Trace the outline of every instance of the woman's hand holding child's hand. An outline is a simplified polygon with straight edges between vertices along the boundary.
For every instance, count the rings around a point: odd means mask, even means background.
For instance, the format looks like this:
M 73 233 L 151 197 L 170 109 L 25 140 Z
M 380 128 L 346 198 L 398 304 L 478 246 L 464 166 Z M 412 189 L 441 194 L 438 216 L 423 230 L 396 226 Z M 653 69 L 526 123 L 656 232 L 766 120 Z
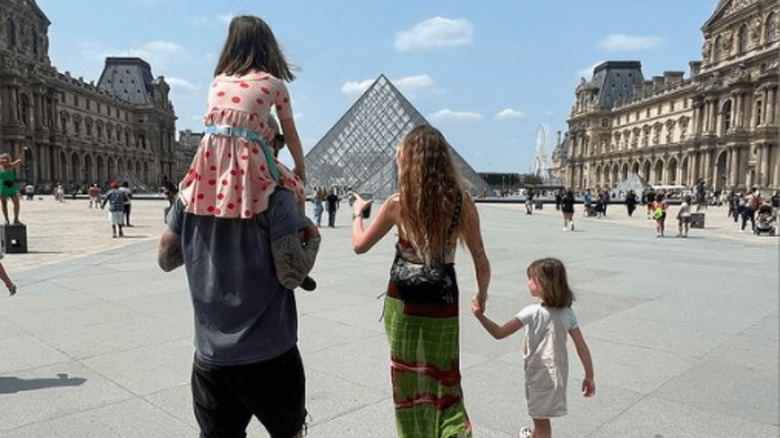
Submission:
M 484 309 L 476 298 L 475 297 L 472 301 L 472 312 L 475 316 L 479 315 L 483 315 Z

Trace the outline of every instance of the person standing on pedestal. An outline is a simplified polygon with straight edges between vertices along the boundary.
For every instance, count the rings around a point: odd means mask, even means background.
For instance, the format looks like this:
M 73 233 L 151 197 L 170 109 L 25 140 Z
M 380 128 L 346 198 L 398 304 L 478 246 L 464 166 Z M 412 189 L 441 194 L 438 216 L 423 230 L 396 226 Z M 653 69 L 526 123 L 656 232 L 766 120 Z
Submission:
M 0 181 L 3 185 L 0 185 L 0 201 L 6 225 L 10 224 L 9 219 L 7 205 L 7 201 L 10 197 L 14 206 L 14 224 L 21 224 L 19 217 L 20 206 L 17 187 L 15 181 L 15 173 L 14 168 L 22 163 L 21 156 L 12 162 L 9 154 L 5 153 L 0 155 Z

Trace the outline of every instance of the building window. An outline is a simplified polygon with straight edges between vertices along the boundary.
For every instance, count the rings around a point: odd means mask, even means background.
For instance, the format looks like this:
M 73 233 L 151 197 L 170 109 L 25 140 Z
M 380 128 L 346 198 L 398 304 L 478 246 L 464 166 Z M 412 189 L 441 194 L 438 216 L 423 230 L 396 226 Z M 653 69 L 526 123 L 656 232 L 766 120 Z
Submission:
M 651 117 L 651 112 L 650 108 L 647 108 L 646 111 L 646 116 L 647 118 Z
M 79 103 L 79 99 L 78 95 L 74 94 L 74 106 L 77 107 L 78 107 Z
M 674 112 L 675 107 L 675 103 L 676 103 L 673 99 L 669 104 L 669 110 L 670 112 Z
M 757 100 L 755 106 L 756 122 L 756 126 L 760 126 L 762 122 L 762 102 L 761 100 Z
M 774 41 L 777 37 L 776 28 L 776 17 L 777 17 L 775 13 L 770 13 L 766 21 L 765 26 L 765 43 L 769 43 Z
M 601 125 L 603 127 L 609 127 L 609 122 L 607 118 L 602 118 Z
M 88 99 L 86 99 L 86 109 L 89 110 L 90 110 L 91 104 L 90 100 Z
M 747 48 L 747 25 L 742 25 L 739 30 L 738 34 L 737 47 L 737 52 L 740 54 L 744 53 Z
M 10 47 L 16 47 L 16 31 L 15 24 L 12 18 L 9 17 L 6 21 L 6 41 Z
M 29 111 L 30 105 L 29 100 L 26 94 L 22 94 L 20 100 L 20 110 L 21 122 L 25 125 L 29 125 Z
M 715 40 L 713 51 L 713 62 L 717 63 L 721 60 L 722 52 L 722 39 L 719 35 Z
M 80 122 L 78 121 L 74 121 L 74 136 L 79 136 L 80 126 Z
M 663 105 L 659 104 L 657 110 L 657 115 L 659 115 L 660 116 L 662 112 L 662 106 Z
M 689 105 L 689 100 L 686 98 L 684 98 L 683 101 L 683 109 L 687 109 Z
M 731 118 L 732 114 L 731 107 L 731 100 L 727 100 L 723 106 L 722 112 L 723 120 L 723 131 L 724 133 L 728 132 L 731 126 Z

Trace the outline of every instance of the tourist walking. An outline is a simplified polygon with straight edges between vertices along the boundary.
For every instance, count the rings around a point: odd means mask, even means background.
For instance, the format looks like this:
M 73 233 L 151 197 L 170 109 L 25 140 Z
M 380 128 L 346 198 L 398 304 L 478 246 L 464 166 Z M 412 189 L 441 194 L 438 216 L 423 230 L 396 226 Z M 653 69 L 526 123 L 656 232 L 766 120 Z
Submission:
M 22 155 L 12 162 L 9 154 L 5 153 L 0 154 L 0 181 L 3 185 L 0 185 L 0 203 L 5 221 L 6 225 L 10 224 L 7 203 L 8 199 L 11 199 L 14 209 L 13 224 L 20 224 L 19 218 L 20 206 L 18 191 L 15 179 L 15 168 L 21 165 L 22 161 Z
M 629 217 L 632 217 L 634 211 L 635 211 L 638 201 L 636 193 L 630 189 L 626 195 L 625 202 L 627 209 L 627 213 Z
M 101 209 L 104 209 L 106 204 L 109 203 L 109 219 L 112 229 L 112 238 L 123 237 L 123 223 L 124 208 L 126 196 L 125 192 L 119 188 L 119 184 L 115 181 L 112 181 L 110 186 L 111 188 L 103 197 L 101 205 Z
M 533 211 L 533 202 L 535 194 L 533 190 L 533 189 L 530 188 L 526 190 L 526 198 L 525 202 L 526 214 L 528 215 L 532 215 Z
M 564 224 L 563 231 L 567 231 L 569 229 L 573 232 L 575 228 L 573 220 L 574 210 L 574 206 L 575 200 L 573 191 L 570 189 L 566 191 L 566 192 L 561 201 L 561 212 L 562 210 Z
M 647 219 L 651 219 L 653 214 L 655 202 L 656 202 L 656 192 L 651 188 L 643 193 L 644 202 L 647 208 Z
M 125 225 L 128 227 L 133 227 L 130 223 L 131 204 L 131 200 L 133 195 L 132 191 L 129 187 L 129 183 L 126 181 L 124 181 L 119 189 L 124 192 L 125 196 L 125 200 L 123 208 L 123 217 L 126 223 Z
M 666 212 L 668 208 L 668 203 L 665 201 L 663 193 L 659 193 L 654 196 L 655 200 L 652 207 L 653 211 L 652 217 L 654 220 L 655 229 L 656 233 L 656 237 L 664 237 L 665 226 Z
M 686 238 L 688 235 L 691 219 L 691 204 L 692 200 L 690 195 L 686 195 L 683 200 L 678 211 L 677 217 L 678 223 L 678 232 L 677 237 L 681 237 Z
M 100 190 L 97 184 L 93 184 L 88 188 L 89 204 L 89 208 L 99 208 L 100 204 Z
M 295 296 L 291 290 L 301 284 L 313 266 L 319 245 L 319 231 L 301 215 L 305 203 L 303 158 L 284 81 L 294 78 L 269 26 L 257 16 L 237 16 L 231 21 L 210 91 L 206 133 L 168 217 L 168 229 L 161 238 L 159 264 L 166 272 L 185 264 L 195 316 L 195 351 L 191 382 L 195 416 L 203 437 L 243 436 L 252 416 L 257 417 L 272 437 L 302 437 L 306 415 L 304 370 L 297 344 L 297 314 Z M 274 159 L 268 142 L 273 139 L 267 121 L 271 105 L 275 108 L 296 166 L 295 175 Z
M 462 187 L 443 135 L 433 127 L 425 125 L 413 129 L 402 142 L 397 152 L 400 192 L 387 199 L 367 229 L 363 228 L 363 212 L 371 204 L 357 195 L 353 206 L 353 250 L 359 254 L 367 252 L 388 233 L 394 230 L 398 233 L 396 252 L 384 305 L 384 320 L 390 346 L 392 384 L 398 434 L 402 438 L 415 437 L 442 438 L 471 436 L 471 425 L 464 406 L 460 381 L 459 356 L 459 292 L 453 263 L 459 238 L 470 251 L 476 274 L 477 293 L 474 300 L 476 306 L 484 312 L 490 277 L 490 266 L 482 242 L 478 213 L 473 201 Z
M 486 316 L 478 303 L 472 303 L 472 312 L 488 332 L 496 339 L 502 339 L 527 326 L 522 349 L 524 361 L 525 389 L 529 416 L 533 419 L 533 430 L 524 426 L 520 432 L 520 437 L 552 437 L 550 418 L 567 415 L 566 391 L 568 375 L 567 333 L 571 338 L 584 369 L 584 378 L 582 384 L 582 394 L 587 397 L 594 396 L 596 389 L 592 359 L 588 347 L 579 327 L 577 317 L 572 307 L 574 296 L 568 283 L 564 265 L 555 257 L 535 260 L 527 269 L 529 292 L 540 302 L 524 307 L 513 319 L 500 326 Z
M 583 213 L 585 217 L 589 217 L 593 214 L 592 205 L 593 200 L 592 197 L 591 190 L 587 189 L 582 198 L 583 198 L 583 207 L 584 211 Z
M 340 199 L 337 194 L 337 190 L 334 186 L 331 191 L 326 197 L 326 204 L 328 215 L 328 226 L 333 229 L 335 226 L 336 213 L 338 209 L 340 203 Z
M 611 200 L 611 195 L 610 193 L 607 189 L 603 194 L 603 198 L 602 213 L 605 217 L 607 215 L 607 211 L 608 205 L 609 205 Z
M 326 200 L 327 196 L 327 192 L 324 187 L 318 187 L 315 191 L 312 210 L 313 220 L 316 226 L 319 227 L 321 226 L 322 215 L 324 210 L 324 206 L 323 204 Z
M 750 219 L 752 230 L 755 230 L 755 214 L 762 202 L 760 193 L 756 187 L 752 187 L 750 192 L 745 199 L 745 200 L 742 212 L 742 219 L 740 231 L 744 231 L 747 221 Z

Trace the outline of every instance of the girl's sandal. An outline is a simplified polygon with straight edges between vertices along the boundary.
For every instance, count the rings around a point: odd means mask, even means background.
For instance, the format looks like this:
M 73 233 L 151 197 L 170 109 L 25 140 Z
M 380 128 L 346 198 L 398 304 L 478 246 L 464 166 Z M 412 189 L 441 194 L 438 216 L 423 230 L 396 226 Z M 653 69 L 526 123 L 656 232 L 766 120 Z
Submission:
M 9 290 L 9 296 L 12 296 L 16 294 L 17 290 L 17 286 L 14 284 L 8 288 Z

